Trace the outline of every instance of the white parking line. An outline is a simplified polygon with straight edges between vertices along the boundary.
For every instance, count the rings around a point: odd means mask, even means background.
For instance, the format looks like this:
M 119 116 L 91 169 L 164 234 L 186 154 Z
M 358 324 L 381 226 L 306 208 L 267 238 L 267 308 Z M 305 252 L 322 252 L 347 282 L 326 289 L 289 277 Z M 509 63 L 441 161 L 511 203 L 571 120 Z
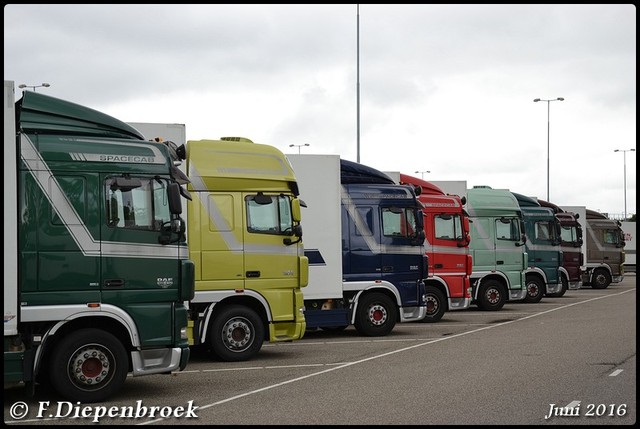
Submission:
M 451 339 L 468 335 L 509 324 L 530 319 L 536 317 L 555 311 L 598 300 L 603 298 L 616 296 L 630 292 L 635 292 L 635 289 L 629 289 L 619 293 L 610 295 L 595 297 L 587 300 L 569 304 L 526 316 L 519 319 L 512 320 L 452 335 L 431 340 L 396 350 L 365 358 L 357 361 L 345 363 L 338 366 L 326 369 L 313 373 L 291 379 L 237 395 L 201 406 L 197 409 L 203 410 L 242 398 L 293 383 L 359 364 L 400 353 L 420 347 L 426 346 Z M 137 425 L 144 425 L 166 420 L 163 418 L 140 423 Z

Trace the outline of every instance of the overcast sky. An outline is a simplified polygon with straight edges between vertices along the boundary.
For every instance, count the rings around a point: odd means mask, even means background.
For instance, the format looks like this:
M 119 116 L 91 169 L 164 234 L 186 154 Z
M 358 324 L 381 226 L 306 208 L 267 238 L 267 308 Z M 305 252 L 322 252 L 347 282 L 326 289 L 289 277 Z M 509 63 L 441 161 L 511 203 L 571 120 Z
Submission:
M 636 152 L 613 152 L 636 148 L 636 9 L 633 4 L 605 5 L 359 5 L 168 5 L 8 5 L 4 6 L 4 79 L 30 85 L 51 84 L 35 90 L 97 109 L 126 122 L 161 122 L 186 124 L 187 139 L 215 139 L 225 136 L 240 136 L 277 147 L 286 153 L 298 153 L 298 144 L 302 153 L 337 154 L 384 171 L 398 171 L 431 180 L 465 180 L 468 186 L 485 185 L 547 199 L 547 146 L 550 160 L 550 201 L 560 205 L 582 205 L 594 210 L 623 216 L 625 204 L 625 163 L 627 214 L 636 213 Z M 358 149 L 358 81 L 360 98 L 360 144 Z M 533 102 L 535 98 L 550 100 L 561 96 L 565 101 Z

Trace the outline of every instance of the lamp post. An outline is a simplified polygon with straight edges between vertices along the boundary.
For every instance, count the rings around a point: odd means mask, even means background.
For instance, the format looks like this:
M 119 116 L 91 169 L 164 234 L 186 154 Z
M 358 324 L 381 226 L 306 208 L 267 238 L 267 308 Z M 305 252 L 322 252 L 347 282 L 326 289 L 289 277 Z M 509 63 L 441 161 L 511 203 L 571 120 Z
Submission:
M 635 149 L 615 149 L 614 152 L 622 152 L 623 154 L 623 163 L 624 169 L 623 167 L 624 181 L 624 220 L 628 219 L 627 218 L 627 211 L 626 184 L 626 152 L 635 151 Z
M 543 99 L 537 98 L 532 101 L 537 102 L 542 101 L 547 103 L 548 118 L 547 125 L 547 182 L 547 201 L 550 201 L 549 196 L 549 173 L 550 159 L 549 152 L 550 146 L 549 142 L 550 122 L 550 102 L 555 101 L 564 101 L 564 97 L 558 97 L 555 99 Z
M 32 88 L 35 93 L 37 87 L 50 87 L 50 84 L 48 83 L 43 83 L 39 85 L 32 85 L 20 84 L 18 87 L 22 89 L 27 88 Z
M 296 147 L 298 148 L 298 152 L 299 154 L 301 153 L 300 151 L 301 147 L 307 147 L 311 145 L 309 143 L 305 143 L 303 144 L 290 144 L 289 147 Z
M 424 171 L 415 171 L 416 174 L 420 173 L 421 174 L 421 178 L 424 179 L 424 173 L 430 173 L 430 171 L 426 170 Z

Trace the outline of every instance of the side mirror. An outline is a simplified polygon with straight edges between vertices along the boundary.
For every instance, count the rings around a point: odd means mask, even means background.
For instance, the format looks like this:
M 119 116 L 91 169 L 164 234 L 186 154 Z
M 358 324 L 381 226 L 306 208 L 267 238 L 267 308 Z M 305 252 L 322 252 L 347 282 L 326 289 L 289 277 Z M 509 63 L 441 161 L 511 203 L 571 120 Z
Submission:
M 182 213 L 181 194 L 181 188 L 179 184 L 175 182 L 171 182 L 168 186 L 167 190 L 169 207 L 171 214 L 179 215 Z
M 294 198 L 291 202 L 292 217 L 294 222 L 301 222 L 301 203 L 299 199 L 298 198 Z

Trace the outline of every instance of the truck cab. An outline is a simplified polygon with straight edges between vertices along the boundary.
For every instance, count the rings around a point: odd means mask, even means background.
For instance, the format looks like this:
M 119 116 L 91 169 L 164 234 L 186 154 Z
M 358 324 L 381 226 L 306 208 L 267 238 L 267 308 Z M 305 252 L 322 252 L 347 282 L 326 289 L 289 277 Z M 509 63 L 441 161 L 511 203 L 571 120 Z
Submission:
M 5 81 L 5 170 L 5 202 L 5 212 L 14 212 L 15 224 L 8 225 L 5 213 L 5 228 L 16 232 L 5 245 L 5 255 L 9 245 L 16 263 L 5 267 L 5 382 L 20 382 L 32 390 L 39 383 L 48 383 L 66 399 L 82 402 L 101 402 L 120 390 L 128 375 L 166 374 L 184 369 L 190 356 L 187 334 L 187 309 L 184 303 L 194 296 L 194 268 L 187 251 L 181 197 L 189 197 L 183 187 L 186 179 L 173 167 L 180 161 L 168 147 L 147 141 L 132 127 L 112 117 L 84 106 L 31 91 L 25 91 L 21 99 L 12 104 L 14 83 Z
M 581 268 L 584 263 L 584 255 L 581 250 L 583 243 L 583 232 L 581 224 L 578 221 L 579 214 L 571 212 L 566 212 L 555 204 L 538 198 L 537 201 L 541 206 L 551 208 L 554 212 L 555 216 L 560 224 L 561 229 L 560 234 L 561 246 L 563 258 L 560 270 L 561 276 L 562 287 L 560 291 L 556 293 L 547 295 L 553 297 L 561 297 L 565 294 L 567 290 L 574 290 L 582 288 Z
M 432 323 L 441 320 L 446 311 L 468 309 L 471 304 L 471 285 L 472 259 L 469 250 L 470 238 L 470 229 L 469 216 L 465 209 L 466 197 L 451 193 L 446 193 L 434 183 L 405 174 L 394 172 L 386 172 L 396 183 L 412 185 L 421 189 L 418 199 L 423 205 L 425 236 L 425 247 L 429 265 L 429 275 L 425 281 L 425 288 L 427 303 L 427 313 L 422 322 Z M 466 185 L 462 194 L 466 194 Z
M 528 261 L 528 256 L 524 246 L 526 240 L 523 214 L 518 202 L 511 192 L 505 189 L 496 189 L 486 186 L 476 186 L 467 190 L 467 210 L 470 216 L 471 230 L 471 238 L 470 247 L 473 263 L 471 278 L 473 291 L 473 301 L 480 309 L 494 311 L 500 310 L 507 301 L 523 301 L 526 297 L 526 284 L 525 271 Z
M 527 295 L 524 301 L 530 303 L 537 303 L 546 295 L 558 294 L 562 289 L 561 266 L 563 259 L 563 254 L 561 246 L 561 232 L 560 223 L 554 214 L 551 208 L 541 206 L 536 199 L 517 193 L 513 192 L 523 212 L 525 229 L 526 241 L 525 245 L 528 257 L 528 263 L 525 274 L 526 279 Z
M 305 221 L 305 253 L 309 258 L 309 285 L 304 289 L 307 329 L 340 330 L 352 326 L 363 336 L 383 336 L 389 334 L 397 322 L 419 321 L 424 318 L 426 309 L 424 280 L 428 269 L 424 246 L 424 234 L 421 207 L 413 186 L 395 184 L 391 178 L 374 168 L 340 158 L 339 155 L 303 155 L 287 154 L 299 180 L 301 198 L 304 202 L 303 214 Z

